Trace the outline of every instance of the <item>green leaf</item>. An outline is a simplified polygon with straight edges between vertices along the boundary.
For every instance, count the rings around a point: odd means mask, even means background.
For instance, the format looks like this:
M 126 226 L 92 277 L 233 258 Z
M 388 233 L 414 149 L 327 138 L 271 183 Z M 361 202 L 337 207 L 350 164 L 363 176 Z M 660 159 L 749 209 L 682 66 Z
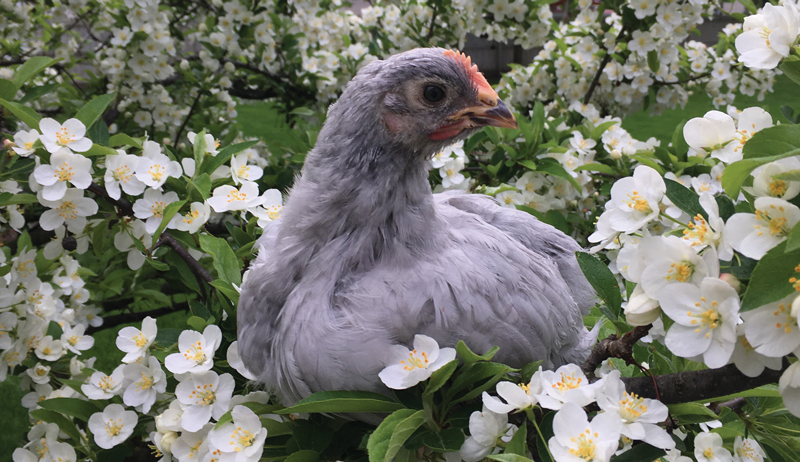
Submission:
M 590 137 L 595 140 L 600 138 L 602 134 L 614 125 L 619 123 L 613 120 L 611 121 L 605 122 L 599 125 L 592 130 Z
M 763 129 L 746 142 L 743 148 L 743 159 L 753 159 L 768 158 L 778 156 L 781 158 L 800 154 L 800 125 L 783 124 Z
M 193 179 L 187 179 L 187 182 L 191 184 L 200 194 L 204 200 L 210 199 L 212 182 L 208 173 L 203 173 L 198 175 Z
M 779 68 L 784 74 L 797 84 L 800 85 L 800 61 L 792 61 L 784 60 Z
M 214 267 L 217 270 L 218 278 L 226 282 L 240 286 L 241 284 L 241 260 L 237 258 L 230 246 L 225 240 L 206 234 L 201 234 L 198 236 L 202 250 L 211 255 Z
M 773 175 L 773 178 L 788 181 L 800 181 L 800 169 L 795 169 L 797 170 L 792 170 Z
M 583 171 L 598 172 L 607 174 L 612 175 L 617 175 L 613 168 L 607 165 L 599 163 L 587 163 L 579 166 L 574 169 L 575 172 Z
M 39 121 L 41 120 L 41 116 L 32 109 L 26 106 L 0 98 L 0 106 L 3 106 L 23 122 L 31 128 L 39 129 Z
M 58 323 L 54 321 L 50 321 L 45 335 L 49 335 L 54 339 L 59 339 L 63 333 L 63 329 Z
M 504 450 L 503 454 L 508 455 L 515 454 L 521 456 L 525 456 L 527 449 L 527 421 L 526 419 L 513 436 Z
M 563 168 L 555 159 L 547 158 L 538 159 L 537 167 L 536 170 L 540 172 L 549 174 L 567 180 L 577 191 L 581 191 L 582 189 L 580 185 L 572 175 Z
M 60 430 L 70 436 L 73 440 L 75 445 L 81 443 L 81 435 L 74 423 L 62 414 L 51 410 L 43 409 L 37 409 L 30 412 L 30 416 L 37 420 L 41 420 L 45 422 L 57 424 Z
M 690 217 L 694 217 L 700 214 L 704 219 L 708 220 L 708 215 L 699 203 L 699 196 L 694 192 L 677 182 L 667 178 L 663 178 L 666 185 L 666 195 L 671 202 L 680 209 L 690 215 Z
M 446 383 L 458 366 L 460 360 L 456 359 L 449 362 L 433 372 L 424 391 L 423 396 L 431 395 L 441 388 Z
M 787 240 L 786 245 L 785 252 L 792 252 L 800 248 L 800 223 L 798 223 L 791 230 Z
M 786 242 L 782 242 L 771 250 L 759 260 L 751 275 L 751 278 L 743 298 L 741 308 L 742 312 L 749 311 L 782 299 L 794 293 L 795 289 L 789 279 L 793 277 L 800 277 L 800 273 L 796 273 L 795 269 L 800 263 L 800 249 L 786 253 Z
M 423 410 L 402 409 L 393 413 L 386 418 L 370 436 L 367 445 L 367 449 L 370 462 L 390 462 L 398 452 L 404 443 L 413 433 L 418 428 L 424 423 L 425 419 Z
M 193 145 L 193 155 L 196 162 L 196 166 L 198 167 L 202 166 L 206 153 L 205 130 L 204 130 L 196 134 Z
M 740 3 L 752 14 L 756 14 L 757 12 L 757 8 L 754 3 L 753 0 L 739 0 Z
M 91 148 L 87 152 L 80 153 L 86 157 L 106 156 L 118 154 L 117 151 L 109 147 L 98 144 L 93 144 Z
M 421 440 L 423 445 L 437 452 L 449 452 L 458 451 L 464 443 L 465 438 L 461 429 L 457 428 L 450 428 L 439 431 L 438 433 L 432 432 L 426 432 Z
M 687 153 L 689 147 L 684 138 L 683 129 L 687 121 L 685 119 L 676 127 L 673 133 L 672 140 L 672 147 L 674 150 L 676 156 L 680 159 L 684 159 Z
M 192 316 L 185 322 L 191 327 L 198 332 L 202 332 L 208 324 L 205 319 L 197 316 Z
M 757 397 L 776 398 L 780 398 L 781 396 L 777 386 L 773 384 L 769 384 L 760 387 L 737 393 L 714 398 L 715 401 L 723 402 L 742 397 Z
M 14 194 L 9 193 L 5 193 L 0 196 L 0 207 L 4 206 L 13 205 L 17 205 L 38 203 L 38 200 L 36 196 L 31 194 L 24 194 L 20 193 Z
M 539 431 L 541 434 L 542 438 L 537 438 L 537 450 L 540 460 L 545 461 L 552 461 L 552 457 L 549 452 L 548 447 L 549 439 L 554 436 L 553 427 L 553 422 L 556 412 L 547 412 L 538 423 Z
M 157 270 L 160 271 L 169 271 L 170 267 L 166 264 L 148 257 L 145 261 L 151 266 Z
M 91 415 L 98 412 L 102 412 L 102 409 L 98 408 L 93 402 L 83 400 L 76 398 L 53 398 L 38 402 L 41 408 L 59 412 L 68 416 L 75 417 L 88 422 Z
M 0 79 L 0 98 L 7 100 L 13 100 L 19 88 L 15 84 L 9 80 L 5 79 Z
M 656 74 L 658 72 L 660 65 L 659 60 L 659 56 L 658 51 L 652 50 L 647 53 L 647 61 L 649 69 Z
M 700 423 L 715 420 L 720 417 L 702 403 L 681 403 L 679 404 L 668 405 L 669 410 L 672 417 L 677 419 L 681 424 Z
M 30 101 L 34 101 L 39 98 L 49 93 L 58 87 L 59 83 L 51 83 L 53 84 L 48 84 L 34 87 L 28 90 L 25 95 L 18 101 L 23 104 Z M 6 97 L 0 96 L 4 98 Z
M 100 117 L 115 97 L 115 93 L 113 92 L 105 95 L 95 97 L 87 103 L 76 113 L 75 118 L 82 122 L 87 128 L 92 126 Z
M 719 213 L 720 217 L 726 222 L 732 215 L 736 213 L 734 204 L 728 196 L 724 195 L 720 195 L 715 197 L 716 201 L 718 205 Z
M 283 462 L 315 462 L 319 459 L 319 455 L 316 451 L 310 450 L 300 450 L 289 455 Z
M 216 156 L 208 158 L 200 168 L 199 173 L 206 173 L 211 174 L 219 167 L 228 162 L 232 156 L 237 154 L 258 144 L 259 140 L 252 140 L 228 146 L 219 151 Z
M 16 70 L 12 81 L 17 88 L 21 88 L 26 82 L 41 71 L 55 63 L 58 60 L 44 56 L 37 56 L 31 58 L 19 67 Z
M 510 454 L 502 453 L 504 454 L 488 455 L 487 457 L 488 459 L 495 460 L 503 462 L 532 462 L 532 460 L 528 458 L 521 455 L 515 454 Z
M 617 456 L 613 456 L 610 460 L 613 462 L 653 462 L 666 454 L 666 451 L 662 449 L 654 447 L 646 443 L 639 443 L 631 448 L 631 449 Z
M 154 248 L 156 243 L 164 230 L 176 214 L 185 204 L 188 200 L 183 200 L 168 204 L 164 209 L 162 213 L 162 220 L 154 233 L 152 237 L 152 241 L 151 248 Z
M 579 266 L 589 282 L 606 305 L 618 319 L 621 314 L 621 307 L 622 299 L 619 286 L 617 280 L 606 265 L 594 256 L 585 252 L 577 251 L 576 255 Z
M 182 329 L 170 328 L 159 328 L 157 332 L 156 341 L 166 348 L 177 343 Z
M 361 391 L 331 391 L 316 393 L 300 401 L 293 406 L 277 411 L 276 414 L 307 413 L 335 413 L 358 412 L 377 412 L 386 413 L 395 411 L 399 409 L 404 409 L 402 405 L 381 394 Z
M 99 144 L 104 146 L 109 144 L 109 130 L 107 125 L 102 119 L 98 119 L 86 132 L 86 136 L 95 143 Z
M 116 134 L 111 136 L 109 140 L 109 146 L 114 146 L 114 147 L 126 145 L 133 146 L 142 149 L 142 143 L 140 140 L 133 138 L 128 135 L 124 134 Z
M 480 361 L 490 361 L 493 357 L 499 350 L 499 346 L 495 346 L 481 356 L 471 351 L 471 349 L 467 346 L 465 342 L 459 340 L 456 346 L 456 351 L 459 356 L 463 359 L 466 364 L 469 364 Z

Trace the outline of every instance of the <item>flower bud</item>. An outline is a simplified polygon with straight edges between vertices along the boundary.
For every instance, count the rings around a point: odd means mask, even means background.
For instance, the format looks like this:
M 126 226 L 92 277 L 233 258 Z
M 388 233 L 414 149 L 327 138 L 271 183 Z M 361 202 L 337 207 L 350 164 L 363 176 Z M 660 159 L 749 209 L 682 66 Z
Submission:
M 203 22 L 201 22 L 198 27 L 198 31 L 202 32 L 206 32 L 207 31 L 207 27 L 205 23 Z
M 161 447 L 164 452 L 171 452 L 171 444 L 178 438 L 178 434 L 174 431 L 170 431 L 162 436 L 161 441 Z
M 639 283 L 630 295 L 629 300 L 624 309 L 624 313 L 626 317 L 626 321 L 633 326 L 644 326 L 652 323 L 659 317 L 661 312 L 658 301 L 647 296 Z
M 225 70 L 228 72 L 234 72 L 235 70 L 235 65 L 231 62 L 226 62 L 224 66 Z
M 720 275 L 720 279 L 727 283 L 739 293 L 742 287 L 741 283 L 736 276 L 730 273 L 724 273 Z
M 189 69 L 190 66 L 188 61 L 185 59 L 184 59 L 180 61 L 180 69 L 185 71 Z
M 791 314 L 796 320 L 800 312 L 800 295 L 796 297 L 792 303 L 791 308 Z
M 610 154 L 610 157 L 615 160 L 621 159 L 622 155 L 621 151 L 617 149 L 613 149 Z

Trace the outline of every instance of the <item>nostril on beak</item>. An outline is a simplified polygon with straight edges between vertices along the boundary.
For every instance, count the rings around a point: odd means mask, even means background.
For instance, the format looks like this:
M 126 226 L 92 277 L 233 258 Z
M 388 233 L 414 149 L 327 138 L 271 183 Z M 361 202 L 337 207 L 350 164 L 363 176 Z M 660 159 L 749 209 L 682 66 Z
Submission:
M 490 107 L 494 107 L 497 106 L 497 100 L 494 99 L 489 97 L 485 97 L 480 99 L 481 103 Z

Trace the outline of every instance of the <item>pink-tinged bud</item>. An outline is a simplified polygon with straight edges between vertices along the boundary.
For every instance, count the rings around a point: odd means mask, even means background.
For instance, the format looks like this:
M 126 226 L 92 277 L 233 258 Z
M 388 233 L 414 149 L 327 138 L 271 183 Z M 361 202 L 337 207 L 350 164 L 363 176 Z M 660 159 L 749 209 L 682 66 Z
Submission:
M 9 149 L 9 151 L 12 147 L 16 146 L 14 142 L 8 139 L 4 139 L 3 142 L 4 148 Z
M 728 273 L 723 273 L 720 277 L 721 280 L 727 283 L 739 293 L 741 292 L 742 285 L 738 278 L 733 275 L 734 274 Z

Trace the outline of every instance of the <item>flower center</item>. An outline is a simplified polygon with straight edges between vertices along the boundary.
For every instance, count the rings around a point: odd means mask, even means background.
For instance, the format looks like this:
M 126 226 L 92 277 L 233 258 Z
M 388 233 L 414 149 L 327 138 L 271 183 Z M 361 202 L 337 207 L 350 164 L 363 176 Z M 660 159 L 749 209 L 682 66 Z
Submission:
M 74 175 L 73 168 L 65 162 L 58 166 L 55 170 L 55 177 L 58 178 L 58 181 L 71 181 Z
M 154 380 L 150 378 L 145 375 L 145 373 L 142 373 L 142 378 L 141 380 L 137 382 L 137 391 L 140 391 L 148 389 L 152 386 Z
M 701 332 L 705 327 L 712 330 L 718 328 L 722 321 L 722 318 L 718 310 L 719 303 L 715 300 L 711 300 L 710 307 L 705 297 L 701 297 L 701 301 L 695 303 L 695 307 L 702 309 L 703 308 L 708 308 L 699 314 L 692 311 L 687 311 L 687 316 L 692 317 L 691 324 L 700 326 L 695 329 L 696 334 L 697 333 Z M 710 337 L 710 332 L 706 332 L 706 338 Z
M 201 341 L 197 341 L 196 343 L 189 347 L 184 354 L 186 359 L 194 362 L 199 365 L 203 364 L 206 361 L 207 357 L 203 352 Z
M 627 201 L 622 201 L 626 204 L 631 208 L 637 211 L 646 213 L 650 213 L 653 211 L 645 198 L 640 195 L 638 191 L 635 190 L 631 193 L 626 195 L 631 199 Z
M 68 342 L 70 345 L 74 346 L 80 341 L 81 337 L 76 335 L 73 335 L 69 337 Z
M 183 222 L 189 224 L 193 223 L 198 217 L 199 215 L 199 211 L 195 210 L 193 210 L 186 214 L 183 219 Z
M 704 457 L 708 458 L 710 459 L 714 457 L 714 451 L 711 449 L 713 448 L 706 448 L 703 452 Z
M 643 404 L 644 399 L 634 394 L 629 394 L 624 391 L 623 399 L 619 401 L 620 407 L 620 414 L 622 418 L 629 422 L 633 422 L 644 414 L 647 410 L 647 406 Z
M 597 438 L 599 433 L 592 434 L 590 429 L 587 428 L 580 436 L 571 438 L 571 441 L 576 444 L 576 447 L 568 449 L 570 454 L 586 461 L 594 461 L 596 453 L 596 445 L 595 441 L 592 437 Z
M 62 146 L 65 146 L 71 142 L 75 141 L 75 136 L 72 135 L 66 127 L 62 127 L 56 131 L 55 135 L 57 139 L 57 143 Z
M 750 445 L 750 441 L 743 441 L 742 446 L 736 449 L 737 456 L 743 460 L 748 460 L 757 461 L 761 460 L 761 458 L 755 449 Z
M 777 197 L 782 197 L 786 193 L 787 189 L 787 185 L 785 181 L 777 179 L 774 179 L 769 183 L 768 188 L 771 195 Z
M 98 387 L 103 390 L 107 391 L 112 389 L 116 386 L 115 385 L 114 381 L 111 376 L 103 376 L 98 383 Z
M 160 181 L 163 176 L 165 172 L 165 167 L 159 164 L 153 164 L 148 170 L 148 172 L 151 176 L 154 181 Z
M 148 340 L 144 335 L 144 334 L 140 332 L 132 338 L 132 339 L 137 347 L 142 348 L 146 346 L 148 342 Z
M 689 229 L 683 231 L 684 239 L 698 241 L 692 243 L 692 245 L 701 244 L 706 242 L 706 235 L 709 231 L 708 224 L 704 218 L 698 213 L 693 222 L 688 224 Z
M 409 357 L 405 360 L 401 360 L 401 364 L 404 364 L 404 370 L 410 371 L 416 368 L 427 368 L 429 361 L 425 352 L 418 353 L 416 349 L 409 352 Z
M 190 399 L 195 400 L 195 404 L 202 406 L 210 405 L 214 404 L 216 398 L 214 389 L 211 384 L 205 384 L 203 385 L 197 385 L 195 390 L 190 393 Z
M 247 199 L 247 194 L 235 189 L 228 194 L 228 200 L 227 202 L 239 201 L 243 201 Z
M 582 381 L 581 377 L 575 378 L 574 373 L 568 375 L 564 373 L 561 373 L 561 380 L 552 385 L 552 387 L 563 393 L 570 389 L 574 389 L 579 387 Z
M 58 210 L 59 215 L 67 220 L 71 220 L 77 217 L 76 209 L 76 205 L 71 201 L 64 201 L 60 206 L 55 209 Z
M 244 178 L 248 178 L 249 176 L 249 172 L 250 168 L 249 166 L 245 164 L 240 166 L 237 171 L 237 176 Z
M 122 419 L 117 419 L 116 424 L 114 420 L 107 422 L 106 427 L 106 431 L 108 435 L 113 437 L 119 435 L 124 425 L 122 423 Z
M 153 205 L 151 206 L 151 210 L 154 217 L 158 218 L 162 217 L 164 209 L 166 208 L 167 204 L 166 202 L 160 201 L 155 201 Z
M 231 438 L 238 442 L 238 445 L 234 448 L 236 452 L 239 452 L 243 449 L 252 445 L 256 437 L 255 434 L 247 430 L 242 429 L 241 427 L 237 427 L 235 431 L 231 436 Z M 231 445 L 235 444 L 232 440 Z
M 672 263 L 665 277 L 666 280 L 670 281 L 686 282 L 692 275 L 694 271 L 694 266 L 691 262 L 685 261 L 681 261 L 683 262 Z
M 128 165 L 124 165 L 117 168 L 112 171 L 112 177 L 117 181 L 125 183 L 129 181 L 132 176 L 131 170 Z
M 787 309 L 786 305 L 782 303 L 779 305 L 778 309 L 773 312 L 773 315 L 778 318 L 778 322 L 776 322 L 775 327 L 778 329 L 782 329 L 787 334 L 791 333 L 793 328 L 797 326 L 797 320 L 791 313 L 789 309 Z M 786 319 L 782 322 L 779 322 L 783 319 L 781 318 Z
M 765 222 L 767 227 L 769 228 L 770 236 L 780 235 L 784 236 L 788 234 L 788 227 L 787 218 L 783 216 L 778 216 L 770 215 L 770 211 L 760 210 L 756 210 L 755 214 L 758 221 Z M 763 235 L 762 226 L 758 224 L 753 227 L 758 230 L 757 236 Z M 778 210 L 782 214 L 784 211 L 784 207 L 771 205 L 770 208 Z
M 282 206 L 273 206 L 275 205 L 268 207 L 265 208 L 267 212 L 267 214 L 271 220 L 274 220 L 280 217 Z

